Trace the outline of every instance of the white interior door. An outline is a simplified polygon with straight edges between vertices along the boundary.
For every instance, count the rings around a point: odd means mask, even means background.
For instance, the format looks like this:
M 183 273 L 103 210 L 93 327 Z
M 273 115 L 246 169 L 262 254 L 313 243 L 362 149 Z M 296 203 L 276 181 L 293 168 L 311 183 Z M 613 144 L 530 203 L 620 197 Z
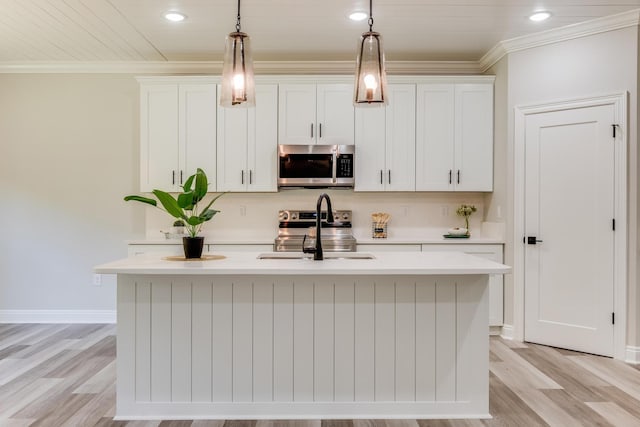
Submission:
M 613 222 L 614 216 L 614 140 L 611 126 L 615 121 L 615 110 L 612 104 L 527 115 L 525 127 L 525 238 L 534 240 L 525 244 L 525 340 L 538 343 L 608 356 L 613 356 L 614 240 Z

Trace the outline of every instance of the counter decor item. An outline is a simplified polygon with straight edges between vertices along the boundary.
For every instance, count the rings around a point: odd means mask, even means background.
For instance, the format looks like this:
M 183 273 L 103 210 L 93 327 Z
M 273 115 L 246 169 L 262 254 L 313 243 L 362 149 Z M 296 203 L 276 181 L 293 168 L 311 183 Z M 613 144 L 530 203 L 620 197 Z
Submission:
M 168 231 L 159 230 L 164 235 L 166 239 L 177 239 L 185 237 L 186 234 L 184 221 L 178 220 L 172 223 L 174 224 L 170 227 Z
M 471 205 L 461 204 L 456 211 L 457 215 L 460 216 L 464 217 L 465 223 L 466 235 L 468 236 L 470 235 L 469 222 L 469 218 L 473 213 L 477 211 L 476 207 L 473 205 Z
M 387 224 L 390 218 L 390 214 L 386 213 L 374 213 L 370 216 L 372 216 L 372 238 L 387 238 Z
M 442 236 L 445 238 L 469 238 L 470 236 L 468 229 L 464 228 L 454 227 L 456 228 L 450 228 L 447 233 Z
M 212 204 L 225 193 L 221 193 L 214 197 L 203 209 L 199 209 L 198 203 L 202 201 L 207 194 L 208 186 L 208 180 L 204 171 L 198 168 L 195 174 L 190 176 L 182 187 L 184 191 L 175 198 L 170 193 L 155 189 L 152 193 L 159 200 L 136 195 L 125 196 L 124 201 L 136 201 L 150 205 L 166 212 L 173 217 L 182 220 L 188 236 L 183 237 L 183 247 L 186 258 L 201 258 L 204 240 L 203 236 L 197 236 L 203 224 L 211 219 L 220 211 L 211 209 Z M 157 206 L 159 201 L 162 206 Z

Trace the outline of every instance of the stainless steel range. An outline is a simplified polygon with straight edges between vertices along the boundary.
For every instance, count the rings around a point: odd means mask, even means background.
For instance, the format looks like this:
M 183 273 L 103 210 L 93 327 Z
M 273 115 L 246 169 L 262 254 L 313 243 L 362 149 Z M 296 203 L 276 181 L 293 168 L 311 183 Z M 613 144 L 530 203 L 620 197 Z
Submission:
M 304 236 L 308 235 L 305 245 L 309 245 L 309 239 L 315 239 L 316 210 L 280 210 L 279 215 L 279 225 L 278 236 L 275 240 L 275 252 L 302 252 Z M 322 237 L 322 246 L 324 251 L 343 252 L 351 252 L 356 251 L 356 240 L 352 234 L 352 210 L 333 210 L 334 223 L 330 224 L 326 222 L 327 211 L 322 211 L 321 215 Z

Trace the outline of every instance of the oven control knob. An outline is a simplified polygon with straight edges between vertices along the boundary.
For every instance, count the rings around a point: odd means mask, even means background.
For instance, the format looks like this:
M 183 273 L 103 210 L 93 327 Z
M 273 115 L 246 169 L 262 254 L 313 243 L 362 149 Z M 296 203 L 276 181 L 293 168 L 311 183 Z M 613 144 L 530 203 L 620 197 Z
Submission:
M 297 220 L 298 216 L 297 213 L 291 213 L 290 215 L 290 219 L 293 220 Z
M 288 213 L 285 211 L 279 211 L 279 221 L 286 221 L 288 217 Z
M 345 212 L 342 216 L 342 219 L 345 221 L 349 220 L 349 215 L 346 213 Z

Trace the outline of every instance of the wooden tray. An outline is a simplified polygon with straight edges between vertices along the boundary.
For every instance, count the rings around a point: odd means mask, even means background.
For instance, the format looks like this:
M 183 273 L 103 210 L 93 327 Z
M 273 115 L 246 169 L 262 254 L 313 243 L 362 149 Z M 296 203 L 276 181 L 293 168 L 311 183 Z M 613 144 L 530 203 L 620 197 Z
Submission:
M 183 256 L 171 256 L 163 257 L 163 260 L 174 261 L 200 261 L 219 260 L 227 258 L 225 257 L 227 256 L 219 255 L 202 255 L 202 257 L 200 258 L 190 258 L 188 259 Z

